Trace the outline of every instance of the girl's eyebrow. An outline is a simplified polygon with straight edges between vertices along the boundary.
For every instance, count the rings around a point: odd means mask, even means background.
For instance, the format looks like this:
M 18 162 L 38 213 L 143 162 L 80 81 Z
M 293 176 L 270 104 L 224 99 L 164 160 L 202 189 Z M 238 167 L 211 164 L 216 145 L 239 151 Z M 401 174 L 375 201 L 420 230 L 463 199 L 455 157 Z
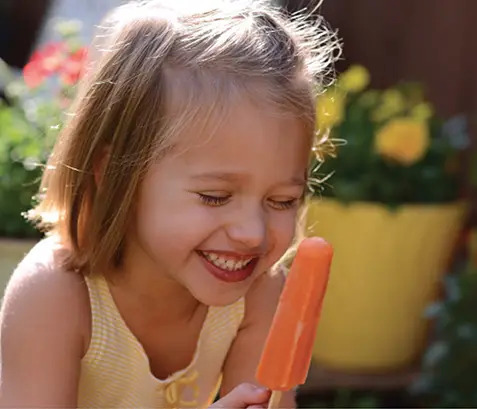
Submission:
M 244 179 L 248 178 L 246 176 L 238 173 L 230 172 L 207 172 L 209 173 L 205 173 L 194 175 L 193 174 L 192 179 L 208 180 L 213 179 L 217 179 L 227 181 L 235 181 Z
M 210 173 L 205 173 L 194 175 L 191 178 L 195 180 L 220 180 L 230 182 L 235 182 L 245 180 L 249 178 L 249 176 L 244 174 L 237 173 L 231 172 L 208 172 Z M 299 177 L 294 177 L 287 181 L 279 184 L 282 185 L 292 185 L 302 187 L 306 185 L 306 179 Z

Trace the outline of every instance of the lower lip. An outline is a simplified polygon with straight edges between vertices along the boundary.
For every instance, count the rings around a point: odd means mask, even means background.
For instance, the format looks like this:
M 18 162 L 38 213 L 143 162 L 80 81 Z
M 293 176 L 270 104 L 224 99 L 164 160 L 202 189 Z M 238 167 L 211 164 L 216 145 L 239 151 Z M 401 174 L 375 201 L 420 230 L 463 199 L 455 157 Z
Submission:
M 207 270 L 216 278 L 224 282 L 230 283 L 234 283 L 243 281 L 251 276 L 258 261 L 258 258 L 253 259 L 246 267 L 240 270 L 234 271 L 230 271 L 222 269 L 216 266 L 209 261 L 202 255 L 199 252 L 199 256 Z

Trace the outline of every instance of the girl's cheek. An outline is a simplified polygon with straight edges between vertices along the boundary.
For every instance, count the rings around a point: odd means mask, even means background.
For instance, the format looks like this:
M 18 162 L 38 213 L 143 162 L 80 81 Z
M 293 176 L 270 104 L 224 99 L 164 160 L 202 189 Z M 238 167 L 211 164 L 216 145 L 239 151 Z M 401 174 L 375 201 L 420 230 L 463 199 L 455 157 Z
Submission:
M 289 212 L 290 214 L 286 215 L 282 215 L 277 221 L 276 219 L 271 228 L 270 237 L 271 241 L 270 244 L 273 248 L 270 261 L 272 265 L 273 264 L 280 259 L 292 244 L 295 235 L 296 229 L 295 216 Z
M 280 242 L 287 247 L 293 239 L 296 230 L 297 216 L 296 212 L 285 212 L 288 214 L 283 214 L 283 216 L 279 217 L 276 223 L 276 233 Z

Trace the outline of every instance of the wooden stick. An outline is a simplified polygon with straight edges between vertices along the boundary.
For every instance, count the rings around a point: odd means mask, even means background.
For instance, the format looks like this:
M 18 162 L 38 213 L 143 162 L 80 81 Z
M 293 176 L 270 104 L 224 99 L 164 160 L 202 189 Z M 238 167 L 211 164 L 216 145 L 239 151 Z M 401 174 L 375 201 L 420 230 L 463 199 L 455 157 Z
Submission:
M 269 402 L 268 409 L 275 409 L 279 408 L 279 404 L 281 399 L 282 393 L 281 391 L 272 391 L 271 396 Z

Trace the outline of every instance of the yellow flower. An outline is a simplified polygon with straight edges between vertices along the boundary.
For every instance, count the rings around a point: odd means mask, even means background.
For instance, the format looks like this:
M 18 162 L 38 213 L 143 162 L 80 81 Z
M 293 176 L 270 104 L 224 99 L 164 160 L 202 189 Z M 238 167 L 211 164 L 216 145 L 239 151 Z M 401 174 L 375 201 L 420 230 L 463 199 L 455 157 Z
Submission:
M 406 103 L 404 97 L 398 90 L 390 89 L 383 92 L 382 97 L 382 103 L 375 110 L 372 115 L 373 120 L 378 122 L 383 121 L 390 118 L 395 115 L 403 111 L 406 107 Z
M 415 119 L 425 121 L 429 119 L 433 114 L 433 109 L 431 105 L 427 103 L 422 102 L 413 107 L 411 111 L 411 114 Z
M 341 74 L 338 81 L 339 85 L 344 91 L 349 92 L 355 93 L 361 91 L 367 87 L 370 81 L 370 75 L 366 68 L 360 65 L 353 65 L 347 70 Z
M 333 127 L 343 120 L 345 99 L 344 95 L 335 89 L 330 89 L 320 96 L 318 98 L 316 105 L 316 129 L 323 131 Z
M 423 158 L 426 153 L 430 143 L 430 138 L 427 126 L 425 122 L 407 118 L 401 118 L 390 121 L 377 132 L 375 139 L 375 149 L 377 153 L 384 157 L 392 159 L 404 165 L 411 165 Z

